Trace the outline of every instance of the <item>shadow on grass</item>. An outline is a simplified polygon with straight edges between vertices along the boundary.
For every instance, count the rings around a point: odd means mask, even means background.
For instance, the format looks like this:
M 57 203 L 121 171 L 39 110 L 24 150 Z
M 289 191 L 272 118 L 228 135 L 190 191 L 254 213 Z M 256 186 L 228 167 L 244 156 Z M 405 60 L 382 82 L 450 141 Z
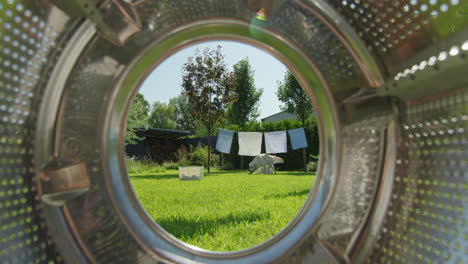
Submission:
M 251 223 L 270 218 L 270 212 L 241 212 L 241 213 L 235 214 L 231 213 L 226 216 L 215 219 L 189 218 L 183 216 L 166 218 L 162 218 L 156 219 L 156 222 L 171 234 L 178 238 L 190 239 L 207 234 L 214 234 L 220 226 L 236 225 L 245 222 L 249 222 Z
M 205 173 L 208 175 L 225 174 L 233 174 L 244 173 L 248 173 L 248 170 L 242 171 L 244 170 L 234 170 L 232 171 L 212 171 L 208 174 L 209 173 Z
M 315 176 L 315 172 L 297 172 L 281 171 L 277 171 L 277 173 L 275 174 L 264 174 L 267 175 L 271 175 L 273 176 L 277 174 L 280 175 L 289 176 Z M 216 174 L 222 175 L 223 174 L 248 174 L 249 172 L 247 169 L 246 170 L 242 170 L 224 171 L 213 171 L 209 173 L 211 174 L 206 173 L 204 174 L 212 176 L 216 176 Z M 257 174 L 252 174 L 255 175 L 259 175 Z
M 157 180 L 164 179 L 178 179 L 178 174 L 160 174 L 162 175 L 154 174 L 144 174 L 140 175 L 131 175 L 130 178 L 133 179 L 153 179 Z
M 278 171 L 281 173 L 278 173 L 282 175 L 299 176 L 315 176 L 315 172 L 294 172 L 282 171 Z
M 310 191 L 309 189 L 305 189 L 300 191 L 295 190 L 287 193 L 277 194 L 275 194 L 264 196 L 264 199 L 281 199 L 289 197 L 299 196 L 308 195 Z

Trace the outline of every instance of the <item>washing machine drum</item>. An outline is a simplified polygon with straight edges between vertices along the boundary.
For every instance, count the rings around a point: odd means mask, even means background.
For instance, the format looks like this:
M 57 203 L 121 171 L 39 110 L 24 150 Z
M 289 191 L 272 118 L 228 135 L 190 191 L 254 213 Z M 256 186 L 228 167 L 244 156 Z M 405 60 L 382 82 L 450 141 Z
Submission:
M 423 1 L 293 0 L 196 0 L 177 1 L 161 0 L 5 0 L 0 3 L 0 39 L 0 259 L 1 263 L 272 263 L 467 263 L 467 207 L 468 113 L 468 2 L 456 0 Z M 129 105 L 143 79 L 164 59 L 188 45 L 209 40 L 233 40 L 251 44 L 275 56 L 289 67 L 301 84 L 316 109 L 320 135 L 320 160 L 315 184 L 304 206 L 293 221 L 275 237 L 253 248 L 234 252 L 210 252 L 181 242 L 160 228 L 143 210 L 131 188 L 124 161 L 123 137 Z

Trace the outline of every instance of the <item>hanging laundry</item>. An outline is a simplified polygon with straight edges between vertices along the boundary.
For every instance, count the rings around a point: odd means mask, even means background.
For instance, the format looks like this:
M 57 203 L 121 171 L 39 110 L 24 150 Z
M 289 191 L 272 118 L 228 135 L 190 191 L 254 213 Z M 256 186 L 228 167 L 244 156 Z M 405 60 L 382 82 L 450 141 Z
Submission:
M 279 153 L 286 153 L 287 151 L 287 142 L 286 131 L 278 131 L 276 132 L 268 132 L 264 133 L 265 137 L 265 138 L 266 153 L 272 153 L 270 154 Z
M 221 129 L 220 128 L 219 134 L 217 140 L 216 146 L 216 150 L 220 152 L 229 154 L 231 149 L 232 142 L 234 134 L 234 132 L 229 130 Z
M 262 133 L 258 132 L 238 132 L 239 150 L 239 155 L 244 156 L 256 156 L 260 154 L 261 154 L 262 137 Z
M 304 128 L 300 128 L 296 129 L 290 130 L 288 131 L 290 138 L 293 151 L 294 150 L 308 147 L 308 146 L 304 130 Z

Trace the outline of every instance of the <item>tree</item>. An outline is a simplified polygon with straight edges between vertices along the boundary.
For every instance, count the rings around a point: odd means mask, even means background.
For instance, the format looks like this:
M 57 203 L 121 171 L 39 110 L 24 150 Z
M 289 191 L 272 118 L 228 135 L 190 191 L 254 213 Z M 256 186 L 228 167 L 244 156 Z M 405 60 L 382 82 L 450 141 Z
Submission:
M 184 94 L 181 94 L 178 96 L 170 99 L 169 104 L 173 105 L 175 109 L 174 112 L 174 119 L 176 123 L 176 129 L 190 132 L 194 134 L 200 130 L 201 125 L 199 121 L 193 118 L 191 114 L 192 112 L 192 108 L 190 104 L 188 96 Z
M 144 127 L 147 123 L 148 119 L 148 113 L 150 108 L 150 104 L 146 100 L 142 94 L 138 93 L 133 100 L 132 104 L 129 110 L 127 122 L 127 127 L 124 139 L 124 144 L 133 144 L 142 139 L 136 135 L 135 131 L 139 129 Z
M 258 103 L 263 92 L 263 89 L 256 89 L 254 82 L 253 70 L 251 68 L 248 58 L 247 58 L 240 61 L 233 66 L 235 74 L 237 79 L 236 92 L 238 96 L 238 100 L 232 104 L 229 108 L 228 115 L 228 120 L 230 123 L 238 125 L 242 127 L 248 122 L 254 121 L 259 115 Z
M 175 129 L 176 127 L 175 114 L 175 109 L 174 105 L 170 103 L 168 104 L 162 102 L 156 101 L 153 104 L 150 116 L 149 117 L 148 123 L 150 127 L 154 128 L 169 129 Z
M 279 101 L 280 101 L 286 104 L 280 108 L 283 110 L 294 113 L 298 116 L 301 121 L 304 128 L 306 119 L 310 117 L 313 112 L 313 108 L 310 103 L 310 99 L 304 91 L 292 72 L 288 70 L 285 74 L 283 82 L 278 82 L 278 87 L 277 94 Z M 304 148 L 303 150 L 304 169 L 306 169 L 307 161 L 306 152 Z
M 195 57 L 189 57 L 187 61 L 183 66 L 183 79 L 182 81 L 183 93 L 188 96 L 192 109 L 192 116 L 200 121 L 208 129 L 208 174 L 210 171 L 211 138 L 212 130 L 216 124 L 223 120 L 226 114 L 227 108 L 229 104 L 237 100 L 235 91 L 236 79 L 234 73 L 228 70 L 224 62 L 224 57 L 221 52 L 221 45 L 212 50 L 208 48 L 204 49 L 202 55 L 197 49 Z
M 277 95 L 279 100 L 285 104 L 285 105 L 281 107 L 282 110 L 286 110 L 296 114 L 304 125 L 306 119 L 310 117 L 313 112 L 313 108 L 308 97 L 295 77 L 289 69 L 285 74 L 283 82 L 278 82 L 278 86 Z

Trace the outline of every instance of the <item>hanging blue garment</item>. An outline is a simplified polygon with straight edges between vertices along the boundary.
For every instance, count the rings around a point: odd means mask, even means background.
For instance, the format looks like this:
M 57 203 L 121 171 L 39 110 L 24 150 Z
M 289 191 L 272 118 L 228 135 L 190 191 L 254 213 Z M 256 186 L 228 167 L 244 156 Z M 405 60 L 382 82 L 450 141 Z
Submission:
M 229 130 L 220 129 L 219 134 L 217 140 L 216 146 L 216 150 L 220 152 L 229 154 L 231 149 L 232 142 L 234 134 L 234 132 Z
M 268 132 L 264 133 L 265 139 L 266 154 L 267 153 L 273 154 L 278 153 L 286 153 L 287 151 L 287 140 L 286 131 L 279 131 L 275 132 Z
M 290 130 L 288 131 L 290 138 L 293 151 L 294 150 L 302 148 L 307 148 L 308 146 L 305 134 L 304 128 L 299 128 L 297 129 Z

